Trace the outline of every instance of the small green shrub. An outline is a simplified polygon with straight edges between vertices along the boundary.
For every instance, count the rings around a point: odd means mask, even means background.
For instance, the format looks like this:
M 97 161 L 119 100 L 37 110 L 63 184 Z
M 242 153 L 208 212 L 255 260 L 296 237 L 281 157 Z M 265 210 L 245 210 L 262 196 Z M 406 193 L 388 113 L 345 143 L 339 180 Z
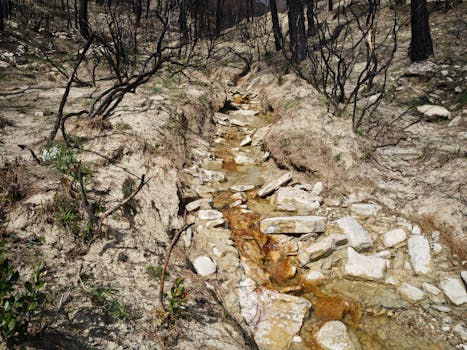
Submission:
M 171 288 L 170 292 L 170 296 L 166 296 L 169 303 L 169 311 L 172 317 L 177 317 L 181 316 L 186 308 L 187 296 L 186 288 L 183 283 L 183 279 L 179 278 L 176 278 Z
M 45 294 L 40 291 L 44 285 L 42 278 L 43 267 L 42 263 L 38 264 L 30 281 L 25 282 L 22 288 L 18 286 L 18 282 L 20 275 L 18 271 L 12 267 L 9 260 L 3 256 L 3 252 L 4 242 L 0 243 L 0 336 L 9 344 L 13 343 L 28 333 L 30 324 L 34 322 L 39 322 L 41 318 L 46 298 Z
M 147 272 L 150 277 L 155 279 L 159 281 L 162 275 L 163 267 L 160 265 L 154 266 L 150 264 L 150 265 L 147 266 Z M 170 276 L 169 275 L 166 271 L 165 276 L 166 278 Z
M 129 308 L 115 297 L 116 289 L 111 287 L 93 286 L 89 294 L 92 302 L 97 306 L 103 310 L 105 316 L 111 321 L 124 320 L 130 319 L 131 315 Z

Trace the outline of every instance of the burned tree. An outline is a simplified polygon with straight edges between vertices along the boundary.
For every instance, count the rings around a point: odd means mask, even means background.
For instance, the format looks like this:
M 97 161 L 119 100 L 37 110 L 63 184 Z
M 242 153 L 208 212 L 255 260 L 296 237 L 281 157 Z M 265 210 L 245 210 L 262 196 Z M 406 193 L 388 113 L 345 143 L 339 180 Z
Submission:
M 433 55 L 433 47 L 428 20 L 429 17 L 426 4 L 426 0 L 411 0 L 411 40 L 409 50 L 409 56 L 412 61 L 422 61 Z
M 307 44 L 305 32 L 304 18 L 304 14 L 303 7 L 301 0 L 287 0 L 288 8 L 289 29 L 290 37 L 290 50 L 292 55 L 291 60 L 294 62 L 301 62 L 306 58 L 307 54 Z
M 276 51 L 278 51 L 282 49 L 282 45 L 283 41 L 281 29 L 279 20 L 278 15 L 276 0 L 269 0 L 271 16 L 272 18 L 273 31 L 275 44 Z
M 88 0 L 80 0 L 79 5 L 79 17 L 78 21 L 79 25 L 79 30 L 80 34 L 84 39 L 88 39 L 89 37 L 88 16 Z

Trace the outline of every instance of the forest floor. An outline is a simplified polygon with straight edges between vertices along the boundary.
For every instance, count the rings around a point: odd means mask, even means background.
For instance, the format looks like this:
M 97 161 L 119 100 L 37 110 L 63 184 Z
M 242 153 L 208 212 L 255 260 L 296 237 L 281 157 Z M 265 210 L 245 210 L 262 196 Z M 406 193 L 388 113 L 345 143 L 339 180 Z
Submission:
M 6 253 L 26 277 L 41 258 L 44 262 L 47 302 L 40 336 L 28 338 L 19 348 L 65 349 L 120 348 L 143 349 L 238 349 L 259 347 L 263 349 L 300 349 L 325 347 L 317 331 L 324 323 L 345 330 L 342 342 L 351 349 L 466 349 L 465 301 L 453 300 L 442 281 L 455 280 L 464 288 L 460 273 L 466 269 L 465 207 L 466 97 L 465 3 L 452 12 L 434 11 L 431 17 L 435 57 L 426 69 L 406 74 L 410 64 L 406 56 L 410 26 L 400 32 L 401 42 L 389 80 L 394 99 L 383 104 L 383 113 L 401 114 L 410 107 L 428 103 L 442 105 L 451 111 L 450 120 L 425 121 L 413 109 L 402 118 L 396 144 L 374 143 L 353 132 L 347 119 L 330 115 L 321 96 L 293 74 L 278 74 L 275 64 L 259 63 L 233 87 L 223 83 L 232 71 L 223 67 L 211 72 L 189 71 L 185 77 L 173 77 L 168 71 L 125 98 L 103 130 L 79 118 L 66 124 L 75 146 L 55 145 L 62 155 L 38 165 L 29 150 L 42 160 L 50 151 L 44 149 L 67 80 L 38 55 L 24 38 L 43 34 L 22 33 L 2 42 L 0 77 L 0 191 L 3 195 L 0 216 L 7 221 L 1 232 L 7 245 Z M 88 237 L 82 219 L 73 208 L 79 195 L 73 184 L 72 167 L 78 160 L 89 169 L 86 186 L 90 200 L 106 209 L 121 201 L 144 173 L 149 180 L 127 210 L 118 211 L 107 219 L 108 237 Z M 307 239 L 258 232 L 265 218 L 312 214 L 326 219 L 325 233 Z M 347 233 L 336 221 L 352 215 L 370 236 L 373 244 L 364 252 L 351 243 L 331 244 L 323 255 L 303 263 L 302 255 L 323 247 L 333 234 Z M 282 187 L 297 196 L 317 196 L 307 211 L 293 203 L 291 209 L 277 208 L 277 195 L 264 200 L 256 196 L 263 185 L 289 172 L 292 179 Z M 159 303 L 161 269 L 173 236 L 184 225 L 183 210 L 187 203 L 202 199 L 185 220 L 196 225 L 182 235 L 171 256 L 165 288 L 176 312 L 163 312 Z M 352 249 L 370 258 L 375 265 L 384 260 L 383 276 L 366 276 L 371 272 L 348 273 Z M 87 107 L 97 92 L 93 87 L 73 87 L 67 107 L 70 111 Z M 419 272 L 408 244 L 418 240 L 429 246 L 429 274 Z M 73 57 L 69 40 L 55 38 L 51 58 Z M 404 239 L 390 246 L 383 235 L 396 229 L 404 231 Z M 278 305 L 282 303 L 297 318 L 285 322 Z M 203 267 L 216 271 L 200 277 L 199 257 L 207 258 Z M 188 293 L 176 297 L 177 278 Z M 250 135 L 252 144 L 239 146 Z M 231 189 L 241 185 L 252 185 L 239 191 Z M 461 14 L 463 20 L 449 20 Z

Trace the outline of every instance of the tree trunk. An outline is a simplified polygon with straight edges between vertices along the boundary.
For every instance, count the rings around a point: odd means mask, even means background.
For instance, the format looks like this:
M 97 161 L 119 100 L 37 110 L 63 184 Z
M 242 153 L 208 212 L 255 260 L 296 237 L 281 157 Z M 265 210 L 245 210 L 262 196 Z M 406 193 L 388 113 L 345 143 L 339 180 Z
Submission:
M 287 0 L 288 8 L 289 29 L 290 37 L 290 50 L 292 54 L 292 61 L 296 63 L 303 61 L 307 55 L 307 45 L 305 33 L 304 18 L 303 6 L 302 5 L 301 0 Z
M 330 12 L 333 11 L 333 0 L 328 0 L 328 9 Z
M 142 14 L 142 0 L 135 0 L 134 6 L 135 18 L 135 26 L 137 27 L 141 26 L 140 25 Z
M 310 37 L 314 35 L 314 0 L 305 0 L 307 11 L 307 33 L 308 37 Z
M 281 29 L 279 20 L 278 15 L 276 0 L 269 0 L 270 6 L 270 13 L 271 11 L 273 29 L 275 44 L 276 51 L 278 51 L 282 49 L 282 45 L 283 41 Z
M 411 0 L 411 41 L 409 49 L 409 56 L 412 61 L 422 61 L 433 55 L 433 47 L 428 20 L 429 18 L 425 0 Z
M 182 0 L 180 1 L 179 18 L 179 28 L 181 35 L 181 37 L 185 40 L 189 39 L 188 38 L 187 15 L 186 1 Z
M 220 35 L 222 23 L 223 13 L 222 9 L 223 7 L 223 0 L 217 0 L 216 9 L 216 37 L 219 37 Z
M 85 40 L 89 39 L 88 17 L 88 0 L 80 0 L 79 15 L 79 28 L 80 34 Z
M 0 32 L 3 32 L 4 30 L 4 17 L 3 4 L 3 0 L 0 0 Z

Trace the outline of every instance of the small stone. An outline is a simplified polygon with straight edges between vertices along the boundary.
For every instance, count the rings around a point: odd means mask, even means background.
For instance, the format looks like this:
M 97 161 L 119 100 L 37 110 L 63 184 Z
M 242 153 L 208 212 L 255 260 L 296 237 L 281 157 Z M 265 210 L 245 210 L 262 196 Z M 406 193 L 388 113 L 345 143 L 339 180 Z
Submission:
M 324 201 L 325 205 L 329 207 L 339 207 L 341 205 L 341 201 L 340 199 L 336 199 L 326 198 Z
M 372 256 L 380 258 L 384 258 L 386 259 L 391 257 L 392 255 L 391 251 L 387 250 L 383 250 L 383 251 L 378 252 L 372 255 Z
M 44 116 L 44 112 L 40 111 L 33 114 L 35 115 L 33 116 L 38 117 L 43 117 Z
M 334 251 L 335 247 L 334 242 L 332 238 L 327 237 L 319 242 L 311 244 L 303 248 L 299 251 L 298 259 L 301 265 L 304 266 L 310 262 L 323 258 L 330 255 Z
M 416 287 L 404 282 L 400 286 L 398 290 L 399 290 L 400 294 L 410 301 L 411 302 L 417 302 L 421 300 L 423 300 L 425 295 L 423 291 Z
M 433 305 L 433 308 L 440 312 L 447 313 L 451 312 L 452 310 L 449 306 L 443 305 Z
M 441 106 L 433 105 L 425 105 L 417 107 L 417 111 L 427 118 L 428 121 L 433 121 L 439 118 L 450 119 L 451 115 L 451 113 L 445 108 Z
M 428 240 L 423 236 L 420 235 L 409 238 L 408 243 L 408 252 L 413 269 L 416 274 L 426 274 L 430 273 L 432 268 L 431 266 L 432 262 Z
M 359 215 L 364 217 L 375 216 L 381 208 L 381 206 L 374 204 L 360 203 L 356 203 L 351 205 L 351 211 Z
M 434 243 L 433 246 L 433 252 L 436 254 L 438 254 L 442 252 L 443 248 L 443 246 L 442 245 L 438 243 Z
M 196 210 L 204 206 L 204 207 L 211 206 L 209 205 L 213 202 L 212 198 L 202 198 L 197 200 L 196 200 L 189 203 L 185 207 L 188 212 L 191 212 Z
M 243 192 L 238 192 L 234 193 L 231 197 L 231 199 L 245 201 L 247 198 L 246 194 Z
M 325 276 L 319 271 L 311 271 L 307 273 L 304 278 L 306 282 L 311 283 L 316 283 L 321 281 L 325 279 Z
M 260 197 L 264 197 L 270 194 L 275 191 L 279 188 L 284 184 L 288 182 L 292 179 L 292 174 L 290 173 L 285 173 L 285 174 L 274 180 L 266 184 L 259 190 L 258 189 L 257 195 Z
M 198 215 L 199 219 L 204 220 L 215 220 L 223 218 L 223 214 L 221 212 L 214 210 L 200 210 L 198 213 Z
M 234 126 L 244 127 L 250 125 L 250 123 L 233 118 L 230 118 L 230 124 Z
M 253 146 L 257 146 L 261 144 L 264 139 L 269 132 L 271 128 L 272 125 L 268 125 L 268 126 L 262 128 L 256 129 L 258 130 L 254 133 L 253 138 L 252 144 Z
M 438 231 L 433 231 L 432 234 L 432 238 L 434 242 L 438 242 L 440 238 L 440 232 Z
M 216 264 L 209 257 L 205 256 L 201 256 L 199 257 L 198 257 L 194 260 L 193 265 L 197 273 L 202 276 L 207 276 L 211 274 L 216 272 L 217 268 Z
M 192 239 L 193 233 L 191 227 L 190 227 L 185 231 L 185 235 L 184 233 L 183 238 L 185 247 L 190 247 L 192 243 Z
M 245 192 L 251 190 L 255 188 L 255 186 L 250 184 L 246 184 L 248 185 L 237 185 L 230 187 L 231 190 L 235 192 Z
M 248 135 L 241 141 L 240 145 L 241 147 L 249 145 L 252 143 L 252 139 L 250 135 Z
M 462 340 L 463 341 L 467 341 L 467 329 L 464 327 L 462 323 L 459 323 L 454 326 L 453 330 Z
M 366 256 L 362 254 L 357 253 L 353 248 L 349 247 L 347 249 L 347 260 L 344 266 L 344 274 L 348 276 L 353 277 L 361 278 L 371 280 L 382 280 L 384 276 L 387 266 L 386 260 L 384 259 L 370 256 Z
M 238 200 L 230 204 L 230 208 L 234 208 L 240 206 L 243 202 L 242 200 Z
M 460 280 L 456 278 L 448 278 L 442 281 L 441 281 L 439 285 L 447 297 L 453 304 L 458 306 L 462 305 L 467 302 L 467 293 L 464 286 Z
M 203 169 L 199 169 L 198 176 L 202 182 L 224 182 L 225 180 L 225 176 L 223 172 L 219 171 L 214 171 Z
M 9 67 L 9 63 L 4 61 L 0 60 L 0 68 L 3 68 L 4 69 Z
M 433 285 L 426 282 L 423 282 L 422 285 L 422 289 L 426 292 L 436 296 L 440 295 L 440 294 L 442 291 Z
M 417 225 L 413 227 L 412 230 L 412 234 L 415 235 L 421 235 L 422 232 L 420 227 Z
M 316 183 L 315 183 L 311 192 L 313 193 L 311 194 L 317 195 L 317 196 L 321 194 L 324 188 L 323 184 L 322 182 L 318 182 Z
M 270 158 L 271 154 L 271 153 L 267 151 L 268 152 L 265 152 L 261 158 L 261 162 L 263 162 L 263 163 L 267 161 Z
M 320 233 L 325 231 L 325 223 L 326 219 L 324 217 L 316 216 L 291 216 L 287 217 L 275 217 L 263 219 L 260 224 L 260 229 L 262 233 L 273 234 L 291 234 Z
M 361 251 L 370 248 L 373 244 L 373 240 L 369 234 L 360 224 L 355 218 L 348 216 L 340 219 L 336 221 L 339 227 L 343 230 L 347 237 L 349 242 L 349 245 L 357 251 Z
M 340 321 L 329 321 L 322 325 L 320 329 L 315 336 L 316 343 L 324 350 L 354 350 L 355 348 L 351 340 L 346 327 L 344 323 Z
M 407 236 L 406 232 L 402 229 L 395 229 L 388 232 L 383 235 L 383 241 L 384 245 L 388 248 L 392 247 L 406 240 Z
M 271 204 L 278 210 L 293 211 L 301 210 L 302 211 L 312 211 L 320 207 L 321 198 L 313 194 L 303 190 L 293 187 L 283 187 L 278 189 L 276 193 L 272 196 L 271 200 Z
M 253 159 L 245 155 L 241 154 L 240 154 L 236 156 L 235 157 L 234 159 L 236 164 L 241 165 L 251 165 L 256 163 L 257 162 Z

